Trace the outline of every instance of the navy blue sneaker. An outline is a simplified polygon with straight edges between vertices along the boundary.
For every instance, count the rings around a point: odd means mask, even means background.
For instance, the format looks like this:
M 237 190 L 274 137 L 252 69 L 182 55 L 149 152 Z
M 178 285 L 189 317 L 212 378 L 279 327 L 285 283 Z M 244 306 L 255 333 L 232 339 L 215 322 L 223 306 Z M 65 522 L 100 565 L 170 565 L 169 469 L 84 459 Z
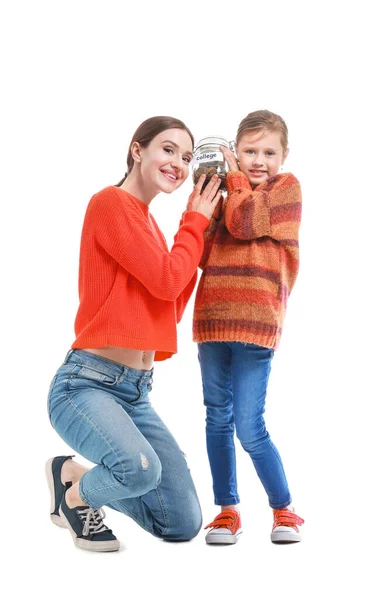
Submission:
M 72 508 L 69 508 L 66 502 L 64 492 L 60 507 L 60 515 L 63 522 L 70 532 L 77 547 L 85 550 L 99 552 L 104 552 L 119 551 L 120 545 L 118 540 L 103 522 L 105 515 L 103 509 L 94 509 L 85 505 Z
M 45 468 L 47 480 L 51 496 L 50 515 L 52 522 L 60 527 L 66 527 L 61 518 L 59 512 L 61 501 L 66 489 L 68 489 L 72 484 L 72 482 L 68 482 L 64 486 L 61 481 L 61 470 L 63 465 L 66 460 L 73 458 L 74 455 L 70 456 L 60 456 L 48 459 Z

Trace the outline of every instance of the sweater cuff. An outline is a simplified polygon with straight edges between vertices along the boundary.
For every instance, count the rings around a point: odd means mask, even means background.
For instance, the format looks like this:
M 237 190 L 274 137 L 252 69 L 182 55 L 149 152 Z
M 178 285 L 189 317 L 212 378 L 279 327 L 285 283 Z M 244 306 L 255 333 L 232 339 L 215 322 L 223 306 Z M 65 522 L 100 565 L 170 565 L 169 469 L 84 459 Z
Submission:
M 183 215 L 183 224 L 188 224 L 193 225 L 195 229 L 199 231 L 204 232 L 208 226 L 210 222 L 208 218 L 201 213 L 196 211 L 186 211 Z
M 253 190 L 248 179 L 241 171 L 230 171 L 226 176 L 226 185 L 228 193 L 230 193 L 235 190 L 241 188 L 245 188 L 251 190 Z

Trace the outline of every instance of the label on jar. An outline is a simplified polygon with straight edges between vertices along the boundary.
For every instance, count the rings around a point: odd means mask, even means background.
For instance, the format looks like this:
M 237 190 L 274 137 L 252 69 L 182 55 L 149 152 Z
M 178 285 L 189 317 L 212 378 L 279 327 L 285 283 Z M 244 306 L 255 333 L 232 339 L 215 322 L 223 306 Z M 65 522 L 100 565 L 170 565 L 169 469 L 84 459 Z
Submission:
M 213 162 L 224 162 L 225 160 L 222 152 L 218 151 L 206 151 L 208 152 L 203 152 L 195 156 L 193 162 L 196 164 L 208 163 Z

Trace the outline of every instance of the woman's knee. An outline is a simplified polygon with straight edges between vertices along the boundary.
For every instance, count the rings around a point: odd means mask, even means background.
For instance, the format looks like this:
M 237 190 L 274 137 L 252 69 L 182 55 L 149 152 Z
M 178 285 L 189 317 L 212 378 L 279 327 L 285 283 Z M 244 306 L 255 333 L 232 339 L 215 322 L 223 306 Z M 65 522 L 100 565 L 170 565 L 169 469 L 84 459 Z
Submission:
M 174 522 L 170 522 L 168 527 L 162 536 L 165 541 L 189 541 L 196 537 L 201 529 L 202 525 L 202 516 L 200 507 L 197 500 L 197 503 L 191 506 L 189 510 L 184 509 L 183 515 L 177 516 Z
M 160 484 L 162 468 L 160 460 L 155 452 L 147 452 L 135 452 L 131 458 L 128 454 L 125 463 L 118 462 L 111 470 L 117 481 L 125 488 L 126 492 L 124 496 L 128 497 L 130 491 L 132 497 L 138 497 L 143 495 L 154 489 Z

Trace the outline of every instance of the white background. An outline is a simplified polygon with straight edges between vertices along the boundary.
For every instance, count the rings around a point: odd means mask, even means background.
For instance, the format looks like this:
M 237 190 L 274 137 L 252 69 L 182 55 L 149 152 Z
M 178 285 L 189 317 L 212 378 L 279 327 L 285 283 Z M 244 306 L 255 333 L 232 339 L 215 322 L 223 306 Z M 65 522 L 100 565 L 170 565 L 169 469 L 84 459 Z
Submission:
M 369 93 L 373 52 L 367 2 L 158 2 L 36 1 L 3 3 L 0 16 L 1 71 L 2 277 L 2 459 L 3 505 L 2 546 L 8 553 L 9 598 L 26 596 L 31 589 L 41 597 L 138 598 L 303 598 L 372 597 L 372 425 L 372 271 L 372 228 L 373 100 Z M 129 141 L 138 124 L 152 115 L 170 115 L 184 120 L 197 138 L 219 134 L 233 140 L 240 120 L 250 111 L 265 107 L 284 116 L 290 131 L 290 154 L 285 167 L 301 180 L 304 200 L 300 274 L 289 303 L 283 338 L 273 363 L 267 402 L 267 425 L 284 461 L 297 512 L 305 518 L 303 543 L 292 546 L 272 546 L 269 538 L 272 517 L 267 499 L 247 455 L 238 446 L 238 471 L 244 534 L 236 547 L 206 547 L 203 531 L 189 544 L 168 544 L 151 537 L 127 518 L 108 509 L 106 521 L 122 541 L 122 552 L 104 555 L 76 551 L 68 532 L 54 527 L 48 519 L 49 501 L 43 468 L 47 457 L 70 452 L 49 424 L 45 407 L 48 385 L 74 338 L 73 323 L 78 303 L 77 281 L 80 232 L 86 206 L 92 194 L 122 178 Z M 192 300 L 179 327 L 179 353 L 169 361 L 157 363 L 152 401 L 187 454 L 202 505 L 205 524 L 215 516 L 209 469 L 205 451 L 204 414 L 196 347 L 191 340 Z M 191 180 L 172 196 L 158 196 L 150 207 L 170 244 L 191 189 Z

